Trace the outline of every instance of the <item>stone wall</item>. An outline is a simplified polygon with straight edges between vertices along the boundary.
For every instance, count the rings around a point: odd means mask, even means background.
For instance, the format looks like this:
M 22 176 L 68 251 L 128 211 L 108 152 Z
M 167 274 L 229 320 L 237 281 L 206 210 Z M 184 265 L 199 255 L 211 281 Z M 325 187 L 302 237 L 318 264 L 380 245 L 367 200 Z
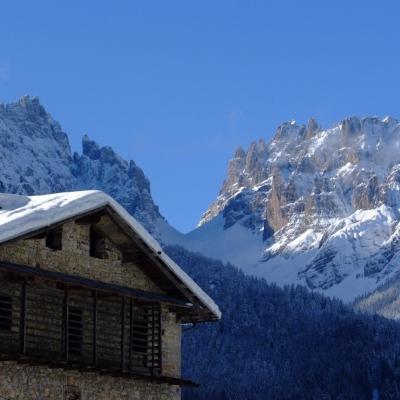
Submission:
M 46 247 L 45 239 L 30 239 L 17 241 L 0 246 L 0 260 L 34 267 L 77 275 L 108 283 L 113 283 L 152 292 L 163 293 L 134 263 L 122 263 L 122 254 L 110 241 L 106 240 L 108 259 L 100 259 L 91 257 L 89 253 L 90 241 L 89 235 L 90 225 L 78 225 L 70 221 L 63 226 L 62 241 L 62 250 L 55 251 Z M 82 399 L 92 400 L 113 399 L 156 399 L 160 400 L 169 399 L 173 400 L 181 398 L 179 388 L 166 385 L 162 385 L 117 378 L 94 374 L 82 374 L 38 367 L 30 367 L 18 365 L 11 363 L 0 363 L 0 400 L 7 399 L 63 399 L 63 388 L 68 379 L 75 382 L 72 386 L 78 386 L 82 394 Z M 180 377 L 181 344 L 181 326 L 174 313 L 167 306 L 163 306 L 161 315 L 162 325 L 162 374 L 167 376 Z M 19 300 L 17 295 L 15 305 L 18 309 Z
M 106 246 L 109 258 L 105 259 L 94 258 L 89 256 L 90 240 L 89 235 L 90 225 L 78 225 L 73 222 L 70 222 L 63 225 L 62 242 L 62 251 L 55 251 L 46 247 L 45 243 L 45 239 L 33 239 L 18 241 L 0 246 L 0 260 L 23 264 L 24 265 L 73 274 L 108 283 L 112 283 L 158 293 L 163 293 L 134 263 L 122 263 L 122 253 L 106 238 Z
M 176 315 L 163 309 L 162 316 L 162 369 L 164 374 L 172 376 L 181 376 L 181 336 L 182 330 L 180 325 L 176 321 Z
M 12 362 L 2 362 L 0 366 L 0 400 L 107 400 L 180 400 L 180 389 L 176 386 L 152 384 L 134 380 L 104 376 L 93 373 L 81 373 L 73 371 L 64 372 L 63 370 L 43 367 L 22 366 Z M 81 395 L 79 397 L 66 397 L 67 392 Z

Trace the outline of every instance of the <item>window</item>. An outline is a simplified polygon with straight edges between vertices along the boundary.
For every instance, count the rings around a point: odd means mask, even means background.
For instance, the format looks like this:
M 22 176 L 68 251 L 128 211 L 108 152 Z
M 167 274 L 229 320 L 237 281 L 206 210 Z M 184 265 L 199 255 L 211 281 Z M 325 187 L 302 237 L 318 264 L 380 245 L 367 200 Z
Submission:
M 70 356 L 80 356 L 82 351 L 83 335 L 83 324 L 82 311 L 80 308 L 71 306 L 68 310 L 68 351 Z
M 147 354 L 148 350 L 148 345 L 149 323 L 148 317 L 144 309 L 139 308 L 135 308 L 133 316 L 132 343 L 132 351 L 134 355 L 134 360 L 136 361 L 136 365 L 146 367 Z
M 9 332 L 11 331 L 12 323 L 12 300 L 10 296 L 2 294 L 0 294 L 0 331 L 3 332 Z
M 55 251 L 63 249 L 62 248 L 62 226 L 50 230 L 47 234 L 46 239 L 46 247 L 50 249 Z
M 134 367 L 141 367 L 150 368 L 154 370 L 159 370 L 161 363 L 161 355 L 160 308 L 157 306 L 151 306 L 147 307 L 133 307 L 132 324 L 132 362 Z
M 107 259 L 108 257 L 106 248 L 105 243 L 105 238 L 100 235 L 93 227 L 91 227 L 90 232 L 90 256 L 93 257 L 101 259 Z

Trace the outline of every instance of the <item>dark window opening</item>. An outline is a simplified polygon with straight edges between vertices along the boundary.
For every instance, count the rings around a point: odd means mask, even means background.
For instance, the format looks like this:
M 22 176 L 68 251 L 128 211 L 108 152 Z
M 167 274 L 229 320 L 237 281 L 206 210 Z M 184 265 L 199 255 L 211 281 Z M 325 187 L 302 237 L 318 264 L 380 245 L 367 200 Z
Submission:
M 132 350 L 140 359 L 143 355 L 147 355 L 148 347 L 149 326 L 149 322 L 148 317 L 145 310 L 138 308 L 134 309 L 133 319 L 132 342 Z M 145 363 L 145 359 L 142 359 L 142 363 Z
M 0 297 L 0 331 L 10 332 L 12 327 L 12 300 L 10 296 L 1 294 Z
M 106 247 L 105 238 L 98 233 L 93 227 L 91 227 L 90 232 L 90 256 L 93 257 L 101 259 L 107 259 L 108 257 Z
M 160 366 L 160 343 L 161 339 L 159 319 L 159 310 L 152 307 L 134 307 L 132 317 L 132 359 L 134 367 L 159 368 Z
M 82 351 L 83 337 L 83 326 L 82 309 L 75 307 L 69 307 L 68 314 L 68 345 L 69 355 L 76 356 L 80 356 Z
M 53 229 L 48 232 L 46 238 L 46 247 L 51 249 L 52 250 L 56 251 L 58 250 L 62 250 L 62 226 Z

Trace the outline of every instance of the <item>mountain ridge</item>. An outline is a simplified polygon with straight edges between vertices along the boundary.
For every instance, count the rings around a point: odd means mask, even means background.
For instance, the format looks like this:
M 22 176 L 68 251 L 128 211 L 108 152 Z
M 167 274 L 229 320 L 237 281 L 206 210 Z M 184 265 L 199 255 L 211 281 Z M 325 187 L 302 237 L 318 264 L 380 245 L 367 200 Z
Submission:
M 247 273 L 257 275 L 279 284 L 301 284 L 351 302 L 357 296 L 373 290 L 400 268 L 396 255 L 399 251 L 400 167 L 400 122 L 392 117 L 350 117 L 325 130 L 313 118 L 304 126 L 292 121 L 281 124 L 268 144 L 263 140 L 251 143 L 247 151 L 239 147 L 228 164 L 227 177 L 216 200 L 203 215 L 198 228 L 186 235 L 181 244 L 187 248 L 238 266 Z
M 263 277 L 280 285 L 300 284 L 347 301 L 374 290 L 400 270 L 400 171 L 400 122 L 392 117 L 350 117 L 325 130 L 313 118 L 304 126 L 290 121 L 279 126 L 270 142 L 260 140 L 251 144 L 248 149 L 238 148 L 228 166 L 227 177 L 216 200 L 203 215 L 198 228 L 187 234 L 182 234 L 169 225 L 152 199 L 149 180 L 135 162 L 124 160 L 110 146 L 100 146 L 86 135 L 82 140 L 82 153 L 72 152 L 67 135 L 35 97 L 24 96 L 18 102 L 0 105 L 0 191 L 29 195 L 73 190 L 92 189 L 103 190 L 117 200 L 149 230 L 163 245 L 177 244 L 206 255 L 236 265 L 249 274 Z

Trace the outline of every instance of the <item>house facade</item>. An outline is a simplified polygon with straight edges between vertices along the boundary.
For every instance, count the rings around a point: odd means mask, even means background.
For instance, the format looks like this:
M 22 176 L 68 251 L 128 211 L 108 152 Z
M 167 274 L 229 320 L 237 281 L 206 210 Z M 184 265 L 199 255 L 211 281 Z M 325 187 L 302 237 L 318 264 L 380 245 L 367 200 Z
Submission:
M 183 323 L 217 321 L 221 315 L 217 306 L 163 251 L 159 245 L 136 220 L 114 201 L 102 192 L 88 191 L 29 197 L 0 194 L 0 399 L 34 399 L 101 400 L 144 399 L 171 400 L 179 399 L 181 386 L 197 384 L 181 376 L 181 327 Z

